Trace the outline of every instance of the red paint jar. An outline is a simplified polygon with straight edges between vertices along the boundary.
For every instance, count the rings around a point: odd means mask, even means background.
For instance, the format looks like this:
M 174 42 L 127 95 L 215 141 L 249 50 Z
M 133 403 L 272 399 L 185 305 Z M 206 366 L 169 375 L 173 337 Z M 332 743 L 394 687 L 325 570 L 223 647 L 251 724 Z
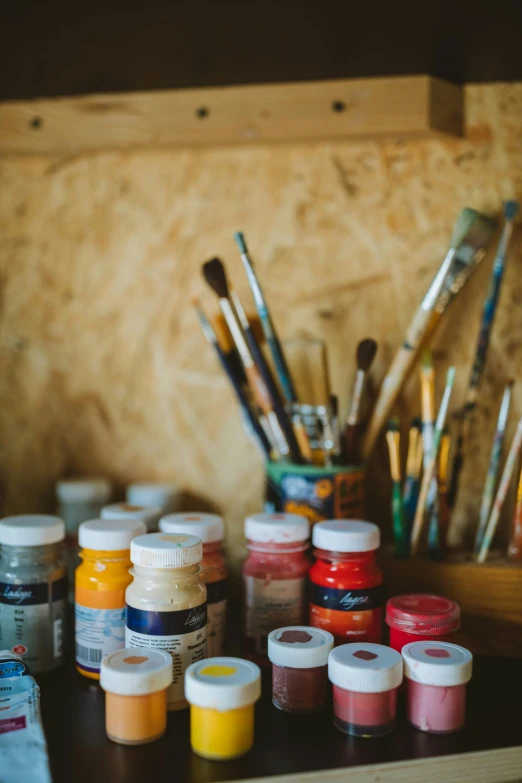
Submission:
M 309 621 L 311 625 L 329 631 L 334 637 L 336 645 L 356 641 L 379 643 L 382 638 L 382 617 L 384 600 L 382 572 L 376 561 L 376 553 L 380 543 L 380 531 L 376 525 L 365 521 L 331 520 L 315 524 L 313 531 L 314 554 L 317 558 L 309 573 L 310 588 Z
M 243 565 L 244 599 L 244 645 L 246 657 L 262 666 L 268 666 L 267 647 L 270 632 L 283 626 L 303 625 L 305 619 L 306 607 L 305 599 L 306 579 L 310 564 L 307 554 L 309 534 L 309 524 L 306 518 L 298 515 L 261 513 L 247 518 L 245 522 L 245 532 L 249 554 Z
M 334 725 L 343 732 L 354 736 L 369 738 L 384 736 L 394 731 L 396 719 L 397 690 L 403 680 L 403 664 L 400 654 L 388 647 L 376 644 L 355 643 L 337 647 L 331 652 L 328 663 L 328 674 L 333 686 Z
M 386 607 L 386 622 L 389 627 L 389 646 L 400 652 L 405 644 L 417 641 L 437 640 L 443 642 L 451 642 L 452 634 L 460 628 L 460 608 L 455 602 L 440 596 L 425 594 L 409 594 L 394 597 L 388 600 Z

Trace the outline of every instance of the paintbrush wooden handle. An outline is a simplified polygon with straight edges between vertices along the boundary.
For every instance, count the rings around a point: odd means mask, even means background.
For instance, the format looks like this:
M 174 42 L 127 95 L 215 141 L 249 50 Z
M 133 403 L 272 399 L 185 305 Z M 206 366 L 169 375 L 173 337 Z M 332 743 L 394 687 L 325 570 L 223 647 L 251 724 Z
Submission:
M 266 414 L 271 413 L 273 409 L 269 393 L 261 374 L 256 366 L 253 365 L 249 367 L 245 367 L 245 374 L 255 400 L 260 409 Z
M 509 546 L 508 555 L 510 559 L 518 562 L 522 560 L 522 474 L 521 472 L 517 490 L 517 498 L 512 527 L 511 537 Z

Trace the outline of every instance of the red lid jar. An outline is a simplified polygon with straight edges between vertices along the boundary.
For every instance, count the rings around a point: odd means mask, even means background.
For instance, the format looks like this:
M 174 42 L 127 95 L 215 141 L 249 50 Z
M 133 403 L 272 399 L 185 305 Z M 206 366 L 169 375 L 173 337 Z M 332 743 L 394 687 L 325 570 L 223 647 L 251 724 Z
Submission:
M 400 652 L 405 644 L 412 642 L 433 640 L 443 642 L 451 642 L 453 633 L 460 628 L 460 608 L 455 602 L 440 596 L 425 594 L 408 594 L 394 597 L 388 600 L 386 607 L 386 622 L 389 627 L 389 646 Z

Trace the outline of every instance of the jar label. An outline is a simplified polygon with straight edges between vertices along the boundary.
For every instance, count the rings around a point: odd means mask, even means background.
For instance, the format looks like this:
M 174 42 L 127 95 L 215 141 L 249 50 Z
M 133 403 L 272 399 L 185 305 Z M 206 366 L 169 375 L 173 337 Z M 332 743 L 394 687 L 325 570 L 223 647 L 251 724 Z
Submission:
M 361 641 L 380 643 L 382 636 L 382 609 L 384 602 L 384 590 L 382 585 L 363 589 L 341 589 L 324 587 L 310 582 L 309 600 L 310 604 L 310 625 L 332 632 L 337 642 Z
M 207 603 L 185 610 L 165 612 L 141 610 L 126 604 L 125 647 L 160 649 L 169 652 L 173 659 L 173 684 L 169 687 L 167 697 L 169 705 L 184 699 L 184 672 L 191 663 L 207 658 Z
M 250 576 L 245 576 L 245 596 L 246 608 L 245 633 L 255 644 L 255 652 L 266 655 L 268 635 L 271 631 L 283 626 L 300 625 L 304 624 L 305 600 L 305 578 L 268 581 Z
M 88 672 L 99 674 L 101 661 L 104 655 L 117 651 L 125 646 L 125 608 L 113 609 L 99 609 L 87 607 L 75 603 L 75 638 L 76 660 L 77 665 Z
M 207 638 L 207 657 L 219 656 L 223 654 L 226 625 L 227 609 L 227 584 L 226 580 L 220 580 L 215 582 L 206 584 L 207 589 L 208 613 Z
M 67 580 L 65 576 L 50 583 L 15 584 L 0 582 L 0 648 L 11 650 L 21 656 L 33 672 L 45 671 L 53 668 L 60 663 L 63 653 L 63 636 L 65 624 L 67 589 Z
M 353 612 L 357 612 L 375 609 L 381 607 L 384 602 L 384 589 L 383 585 L 362 589 L 339 589 L 326 587 L 310 582 L 310 592 L 309 597 L 310 603 L 320 607 L 342 611 Z

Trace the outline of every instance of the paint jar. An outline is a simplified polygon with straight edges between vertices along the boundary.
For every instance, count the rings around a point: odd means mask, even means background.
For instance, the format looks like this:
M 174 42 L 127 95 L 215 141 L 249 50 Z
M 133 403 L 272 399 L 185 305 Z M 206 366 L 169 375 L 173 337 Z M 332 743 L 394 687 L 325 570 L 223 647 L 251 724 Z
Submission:
M 130 546 L 132 539 L 146 532 L 145 524 L 141 521 L 123 520 L 91 520 L 81 524 L 79 529 L 80 557 L 83 563 L 76 569 L 75 582 L 75 657 L 77 670 L 88 678 L 99 679 L 101 661 L 104 656 L 125 647 L 125 590 L 132 580 L 130 573 Z
M 177 484 L 149 482 L 151 483 L 134 483 L 128 486 L 126 492 L 126 496 L 127 504 L 136 506 L 154 507 L 159 509 L 162 515 L 172 513 L 178 510 L 181 502 L 181 492 Z
M 158 529 L 158 524 L 161 514 L 160 509 L 152 506 L 134 505 L 126 503 L 120 503 L 118 504 L 113 504 L 103 507 L 101 514 L 101 519 L 106 520 L 112 520 L 119 519 L 139 521 L 144 523 L 148 533 L 154 532 Z
M 403 678 L 403 662 L 400 654 L 390 648 L 379 644 L 363 643 L 353 643 L 336 647 L 330 654 L 328 665 L 329 678 L 333 686 L 334 725 L 343 732 L 358 737 L 372 738 L 387 735 L 395 729 L 397 692 Z
M 166 515 L 160 520 L 159 527 L 161 531 L 169 533 L 184 533 L 195 536 L 201 540 L 203 545 L 202 570 L 202 579 L 207 588 L 207 656 L 211 657 L 223 654 L 226 628 L 227 606 L 227 580 L 228 572 L 223 550 L 224 524 L 223 518 L 217 515 L 194 512 Z
M 101 663 L 100 676 L 100 684 L 106 693 L 106 732 L 109 739 L 119 744 L 136 745 L 152 742 L 160 738 L 165 733 L 167 721 L 167 690 L 172 681 L 172 660 L 169 654 L 161 650 L 143 649 L 138 652 L 134 649 L 122 649 L 104 657 Z
M 389 646 L 400 652 L 405 644 L 416 641 L 423 641 L 434 640 L 446 642 L 451 641 L 452 635 L 460 628 L 460 608 L 455 602 L 440 596 L 425 594 L 408 594 L 394 597 L 388 600 L 386 607 L 386 622 L 389 627 Z
M 65 523 L 57 516 L 39 515 L 21 515 L 3 518 L 0 522 L 0 646 L 19 655 L 34 673 L 46 672 L 56 668 L 62 664 L 66 618 L 67 589 L 67 569 L 63 543 L 65 534 Z
M 434 641 L 411 642 L 402 648 L 407 696 L 407 719 L 416 728 L 429 733 L 452 733 L 462 728 L 465 722 L 466 684 L 472 677 L 472 655 L 467 649 L 453 644 Z
M 201 578 L 202 543 L 194 536 L 179 534 L 154 533 L 132 539 L 130 556 L 134 567 L 130 572 L 134 579 L 126 590 L 126 614 L 125 647 L 163 649 L 171 654 L 173 665 L 173 682 L 167 691 L 168 710 L 180 710 L 189 706 L 184 698 L 183 678 L 186 669 L 190 664 L 206 657 L 207 592 Z
M 252 748 L 254 739 L 254 705 L 261 695 L 261 673 L 259 667 L 250 661 L 228 657 L 215 657 L 191 665 L 187 670 L 185 677 L 185 696 L 190 705 L 190 726 L 192 751 L 205 759 L 225 761 L 243 756 Z
M 382 640 L 382 618 L 384 601 L 383 574 L 375 559 L 380 542 L 380 532 L 377 526 L 366 521 L 330 520 L 315 525 L 313 529 L 313 541 L 316 560 L 310 571 L 309 616 L 310 625 L 327 630 L 333 634 L 336 644 L 355 641 L 378 643 Z
M 306 607 L 305 603 L 306 577 L 310 564 L 307 554 L 309 531 L 309 524 L 305 517 L 292 514 L 274 514 L 262 513 L 247 517 L 245 522 L 248 556 L 243 565 L 245 612 L 245 650 L 248 658 L 263 666 L 268 666 L 267 650 L 268 636 L 272 630 L 289 625 L 300 625 L 304 623 Z
M 325 631 L 307 626 L 294 626 L 277 629 L 271 632 L 268 638 L 268 657 L 272 664 L 272 700 L 274 705 L 283 711 L 295 713 L 306 713 L 314 711 L 324 706 L 326 700 L 328 687 L 328 657 L 334 643 L 333 635 Z

